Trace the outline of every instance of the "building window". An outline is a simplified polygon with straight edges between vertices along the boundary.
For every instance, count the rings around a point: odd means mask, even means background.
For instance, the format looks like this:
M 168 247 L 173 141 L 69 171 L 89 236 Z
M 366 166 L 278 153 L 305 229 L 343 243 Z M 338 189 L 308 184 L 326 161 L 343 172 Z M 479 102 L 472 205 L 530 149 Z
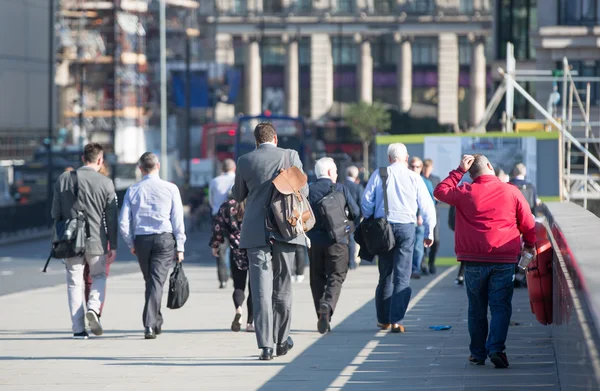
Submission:
M 438 61 L 438 38 L 416 38 L 412 45 L 412 61 L 413 65 L 437 65 Z
M 357 45 L 352 37 L 331 37 L 332 47 L 332 51 L 333 61 L 334 65 L 353 65 L 357 64 L 358 53 L 357 50 Z
M 296 12 L 307 13 L 311 12 L 312 10 L 312 0 L 296 0 L 294 8 Z
M 578 76 L 583 77 L 596 77 L 600 76 L 600 61 L 588 60 L 586 61 L 569 61 L 569 65 L 571 66 L 573 71 L 576 71 Z M 592 105 L 600 104 L 600 83 L 591 82 L 590 85 L 590 100 Z M 585 95 L 587 87 L 586 86 L 588 82 L 575 82 L 575 84 L 581 99 L 585 102 Z M 562 95 L 562 78 L 560 78 L 558 84 L 558 90 Z M 556 69 L 562 69 L 563 66 L 562 62 L 556 62 Z
M 433 12 L 435 7 L 434 0 L 418 0 L 420 1 L 415 1 L 411 3 L 410 2 L 411 11 L 415 13 L 424 14 L 429 14 Z
M 459 38 L 458 42 L 459 44 L 459 61 L 460 65 L 468 66 L 471 64 L 472 50 L 472 44 L 467 37 L 463 36 Z
M 286 61 L 286 50 L 280 38 L 278 37 L 264 37 L 262 41 L 262 51 L 261 56 L 263 65 L 284 65 Z
M 530 59 L 535 57 L 535 51 L 530 39 L 530 31 L 537 31 L 537 0 L 500 0 L 498 3 L 498 21 L 499 19 L 497 34 L 498 54 L 500 59 L 506 59 L 506 46 L 507 42 L 511 42 L 514 46 L 516 59 L 521 60 Z
M 337 3 L 337 9 L 338 13 L 353 13 L 354 11 L 354 6 L 355 0 L 337 0 L 336 5 Z
M 565 25 L 581 25 L 592 26 L 597 24 L 597 9 L 598 11 L 597 0 L 560 0 L 560 24 Z
M 462 14 L 472 14 L 474 11 L 474 7 L 473 0 L 460 0 L 459 7 L 459 13 Z
M 393 3 L 395 3 L 395 0 L 373 0 L 374 2 L 375 13 L 385 14 L 389 14 L 394 12 L 394 7 Z
M 304 65 L 310 65 L 311 63 L 311 42 L 310 37 L 304 37 L 302 38 L 301 38 L 298 45 L 299 57 L 299 63 L 301 66 Z
M 394 41 L 392 35 L 385 35 L 378 37 L 372 45 L 372 54 L 373 58 L 374 66 L 387 65 L 395 65 L 397 61 L 396 56 L 396 49 L 397 45 Z
M 283 11 L 283 7 L 282 0 L 263 0 L 263 12 L 267 14 L 280 13 L 284 12 Z
M 247 13 L 247 0 L 234 0 L 233 5 L 232 13 L 236 15 L 242 15 Z

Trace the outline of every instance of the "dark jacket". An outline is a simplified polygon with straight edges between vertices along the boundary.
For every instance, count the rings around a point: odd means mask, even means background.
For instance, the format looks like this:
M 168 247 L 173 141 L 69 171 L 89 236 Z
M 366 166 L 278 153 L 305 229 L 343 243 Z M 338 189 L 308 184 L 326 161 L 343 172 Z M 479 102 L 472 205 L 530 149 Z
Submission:
M 361 185 L 347 179 L 344 181 L 344 185 L 348 190 L 351 196 L 359 207 L 361 204 L 362 198 L 364 191 L 364 187 Z M 355 224 L 359 224 L 361 215 L 360 210 L 360 206 L 359 209 L 359 213 L 354 220 Z
M 214 248 L 218 248 L 227 238 L 232 252 L 232 258 L 239 270 L 247 270 L 249 265 L 246 250 L 240 248 L 240 235 L 241 221 L 237 220 L 238 204 L 234 199 L 230 199 L 222 204 L 217 214 L 213 220 L 213 232 L 208 246 Z
M 334 184 L 329 178 L 321 178 L 309 186 L 309 195 L 308 199 L 315 214 L 316 221 L 314 226 L 307 234 L 313 245 L 328 246 L 334 244 L 324 227 L 323 218 L 319 215 L 317 203 L 332 191 L 331 187 L 335 185 L 335 189 L 343 193 L 346 200 L 346 204 L 349 214 L 348 218 L 352 221 L 358 216 L 360 216 L 360 209 L 350 193 L 347 187 L 339 183 Z M 347 238 L 341 243 L 348 243 Z

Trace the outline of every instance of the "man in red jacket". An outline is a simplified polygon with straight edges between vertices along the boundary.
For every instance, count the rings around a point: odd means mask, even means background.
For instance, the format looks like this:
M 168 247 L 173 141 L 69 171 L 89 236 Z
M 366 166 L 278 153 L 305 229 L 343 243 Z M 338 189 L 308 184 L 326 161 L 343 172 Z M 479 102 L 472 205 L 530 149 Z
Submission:
M 505 345 L 512 309 L 513 282 L 515 266 L 522 252 L 527 252 L 535 255 L 535 221 L 528 204 L 517 187 L 502 182 L 495 176 L 493 168 L 488 159 L 482 155 L 464 155 L 459 167 L 451 172 L 436 188 L 434 192 L 435 197 L 441 201 L 456 207 L 455 246 L 458 261 L 465 263 L 465 279 L 469 303 L 468 318 L 468 326 L 471 339 L 469 362 L 483 366 L 488 355 L 497 368 L 505 368 L 509 365 L 505 352 Z M 468 171 L 474 182 L 457 186 L 463 176 Z M 491 322 L 488 335 L 487 305 L 491 309 Z M 521 244 L 521 234 L 524 242 L 523 250 Z

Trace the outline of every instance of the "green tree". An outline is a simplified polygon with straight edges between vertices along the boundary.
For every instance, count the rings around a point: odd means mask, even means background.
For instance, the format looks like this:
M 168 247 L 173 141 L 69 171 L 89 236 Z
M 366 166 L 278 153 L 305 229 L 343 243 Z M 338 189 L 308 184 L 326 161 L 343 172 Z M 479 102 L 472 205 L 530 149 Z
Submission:
M 367 173 L 369 172 L 369 149 L 374 140 L 377 133 L 382 132 L 389 129 L 391 125 L 391 117 L 384 104 L 380 102 L 375 102 L 371 104 L 362 101 L 350 105 L 343 115 L 346 123 L 351 129 L 353 134 L 360 139 L 363 147 L 363 165 Z

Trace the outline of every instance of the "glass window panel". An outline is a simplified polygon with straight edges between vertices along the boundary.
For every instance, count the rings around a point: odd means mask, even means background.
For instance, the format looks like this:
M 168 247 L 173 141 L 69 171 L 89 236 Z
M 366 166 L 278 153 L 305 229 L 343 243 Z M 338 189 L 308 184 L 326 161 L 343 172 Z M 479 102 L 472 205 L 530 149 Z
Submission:
M 295 7 L 296 11 L 301 12 L 308 12 L 312 11 L 312 0 L 296 0 L 295 5 Z
M 460 0 L 459 7 L 459 12 L 462 14 L 469 14 L 473 13 L 474 9 L 473 0 Z
M 247 0 L 234 0 L 233 6 L 232 13 L 237 14 L 245 14 L 247 11 Z
M 355 0 L 337 0 L 336 5 L 337 3 L 337 11 L 340 13 L 353 13 L 354 11 L 354 6 Z
M 262 43 L 262 61 L 263 65 L 284 65 L 286 57 L 285 54 L 286 53 L 285 48 L 280 38 L 276 37 L 264 37 Z
M 332 37 L 332 51 L 333 61 L 334 65 L 355 65 L 357 62 L 358 54 L 357 45 L 352 37 Z
M 282 0 L 263 0 L 263 12 L 266 13 L 279 13 L 283 12 L 283 7 Z
M 418 65 L 437 65 L 437 58 L 438 42 L 437 38 L 416 38 L 413 43 L 412 46 L 413 64 Z
M 459 61 L 460 65 L 470 65 L 471 63 L 472 51 L 472 44 L 473 43 L 469 42 L 468 38 L 463 36 L 464 37 L 459 37 Z

